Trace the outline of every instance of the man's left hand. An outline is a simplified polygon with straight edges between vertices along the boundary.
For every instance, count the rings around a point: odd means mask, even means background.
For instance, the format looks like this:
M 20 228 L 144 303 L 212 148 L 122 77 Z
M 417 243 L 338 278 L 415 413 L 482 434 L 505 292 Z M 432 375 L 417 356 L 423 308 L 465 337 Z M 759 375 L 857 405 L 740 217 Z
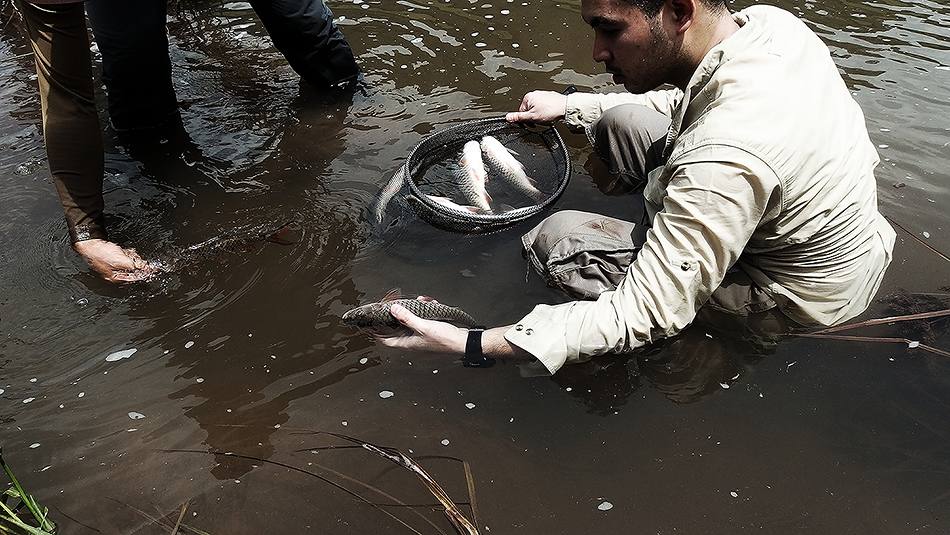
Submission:
M 417 316 L 402 306 L 393 304 L 390 308 L 391 315 L 412 332 L 405 335 L 392 335 L 380 333 L 373 333 L 374 337 L 384 346 L 414 350 L 454 354 L 464 354 L 468 331 L 444 322 L 424 319 Z

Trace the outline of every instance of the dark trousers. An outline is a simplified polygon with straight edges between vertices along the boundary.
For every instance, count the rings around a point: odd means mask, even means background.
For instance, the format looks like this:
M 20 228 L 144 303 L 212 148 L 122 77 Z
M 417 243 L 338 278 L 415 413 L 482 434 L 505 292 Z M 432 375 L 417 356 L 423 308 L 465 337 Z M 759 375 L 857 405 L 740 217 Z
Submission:
M 103 175 L 103 146 L 94 96 L 89 46 L 82 3 L 39 5 L 20 0 L 15 1 L 22 15 L 34 54 L 42 110 L 43 130 L 49 166 L 64 212 L 72 241 L 106 237 L 103 221 L 102 181 Z
M 103 78 L 107 91 L 109 113 L 114 127 L 119 131 L 158 127 L 177 119 L 177 101 L 172 83 L 166 28 L 167 0 L 87 0 L 86 8 L 96 41 L 102 56 Z M 276 48 L 284 55 L 291 67 L 309 83 L 318 87 L 330 87 L 356 80 L 358 69 L 351 49 L 332 19 L 332 14 L 322 0 L 252 0 L 251 4 L 269 33 Z

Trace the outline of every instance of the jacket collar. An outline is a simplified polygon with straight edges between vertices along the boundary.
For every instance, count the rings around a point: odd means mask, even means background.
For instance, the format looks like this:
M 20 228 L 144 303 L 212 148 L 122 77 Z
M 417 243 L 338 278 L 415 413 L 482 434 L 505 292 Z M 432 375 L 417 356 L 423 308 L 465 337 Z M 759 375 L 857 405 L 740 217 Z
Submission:
M 670 157 L 674 145 L 682 129 L 685 116 L 688 109 L 707 86 L 721 65 L 731 57 L 742 50 L 747 49 L 754 36 L 758 31 L 758 25 L 744 12 L 733 13 L 733 18 L 740 27 L 736 32 L 725 39 L 709 50 L 691 77 L 683 96 L 673 116 L 666 140 L 663 153 L 665 158 Z

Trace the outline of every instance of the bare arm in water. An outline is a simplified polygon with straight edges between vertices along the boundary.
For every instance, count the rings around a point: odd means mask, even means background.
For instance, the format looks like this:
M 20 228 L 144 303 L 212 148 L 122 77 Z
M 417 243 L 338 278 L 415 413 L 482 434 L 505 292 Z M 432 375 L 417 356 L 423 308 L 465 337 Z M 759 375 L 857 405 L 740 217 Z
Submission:
M 415 351 L 424 351 L 457 355 L 464 355 L 468 331 L 446 322 L 422 319 L 400 305 L 394 305 L 390 309 L 392 315 L 413 333 L 409 335 L 399 336 L 376 336 L 380 343 L 388 347 L 407 349 Z M 504 334 L 511 326 L 505 326 L 485 330 L 482 335 L 482 351 L 485 356 L 500 358 L 523 357 L 528 359 L 532 355 L 504 339 Z

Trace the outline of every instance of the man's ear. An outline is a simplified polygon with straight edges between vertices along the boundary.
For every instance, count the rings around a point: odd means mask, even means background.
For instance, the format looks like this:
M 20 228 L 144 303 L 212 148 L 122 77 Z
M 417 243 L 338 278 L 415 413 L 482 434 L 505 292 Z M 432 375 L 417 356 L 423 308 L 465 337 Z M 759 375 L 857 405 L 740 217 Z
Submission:
M 664 8 L 667 12 L 668 20 L 678 33 L 683 33 L 690 27 L 696 14 L 698 0 L 665 0 Z

